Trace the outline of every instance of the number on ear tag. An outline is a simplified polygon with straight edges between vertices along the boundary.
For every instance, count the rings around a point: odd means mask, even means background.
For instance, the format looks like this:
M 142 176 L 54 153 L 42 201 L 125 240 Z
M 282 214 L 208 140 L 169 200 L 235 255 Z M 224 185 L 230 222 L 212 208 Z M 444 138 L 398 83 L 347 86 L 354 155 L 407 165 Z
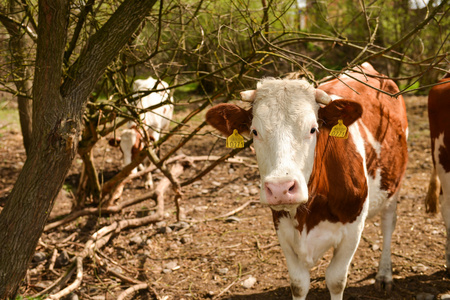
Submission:
M 229 148 L 244 148 L 244 138 L 240 135 L 236 129 L 234 129 L 232 135 L 229 136 L 226 141 L 226 147 Z
M 338 122 L 338 124 L 333 127 L 329 135 L 333 137 L 347 139 L 348 137 L 348 131 L 347 127 L 343 124 L 343 120 L 339 119 Z

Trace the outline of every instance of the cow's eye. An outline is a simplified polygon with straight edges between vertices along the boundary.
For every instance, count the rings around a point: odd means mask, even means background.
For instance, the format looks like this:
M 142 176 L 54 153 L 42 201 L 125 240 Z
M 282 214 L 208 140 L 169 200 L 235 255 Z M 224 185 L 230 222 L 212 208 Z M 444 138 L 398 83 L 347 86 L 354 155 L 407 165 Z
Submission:
M 318 132 L 318 129 L 316 127 L 312 127 L 310 131 L 311 134 L 315 134 L 313 133 Z
M 252 131 L 253 136 L 256 136 L 254 137 L 258 136 L 258 134 L 256 130 L 254 128 Z

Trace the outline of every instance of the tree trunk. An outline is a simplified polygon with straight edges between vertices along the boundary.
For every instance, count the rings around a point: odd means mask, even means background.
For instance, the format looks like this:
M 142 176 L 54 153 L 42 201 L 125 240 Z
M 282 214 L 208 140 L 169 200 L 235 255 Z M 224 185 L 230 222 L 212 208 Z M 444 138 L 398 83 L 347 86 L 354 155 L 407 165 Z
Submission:
M 36 71 L 33 92 L 34 99 L 33 106 L 33 126 L 32 147 L 23 168 L 0 216 L 0 285 L 0 299 L 14 297 L 17 292 L 19 284 L 24 275 L 55 199 L 62 185 L 68 170 L 75 155 L 73 144 L 77 141 L 76 130 L 76 121 L 68 118 L 74 112 L 67 112 L 59 90 L 62 73 L 62 54 L 64 50 L 69 9 L 69 1 L 48 0 L 39 2 L 39 21 L 38 44 L 36 59 Z
M 70 0 L 40 0 L 39 5 L 39 23 L 35 74 L 33 90 L 33 126 L 32 147 L 23 168 L 0 216 L 0 299 L 14 298 L 18 290 L 20 282 L 24 277 L 29 263 L 53 205 L 54 200 L 60 190 L 77 151 L 82 116 L 87 100 L 97 81 L 108 65 L 119 53 L 154 4 L 156 0 L 125 0 L 103 27 L 92 36 L 75 63 L 67 72 L 68 76 L 61 87 L 64 49 L 66 44 Z

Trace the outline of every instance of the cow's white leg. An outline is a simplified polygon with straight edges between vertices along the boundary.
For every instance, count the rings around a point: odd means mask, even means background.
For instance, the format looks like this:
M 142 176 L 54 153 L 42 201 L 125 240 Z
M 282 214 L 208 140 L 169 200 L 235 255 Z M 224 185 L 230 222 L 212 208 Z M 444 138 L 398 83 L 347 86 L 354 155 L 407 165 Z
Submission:
M 443 194 L 440 198 L 441 213 L 443 218 L 446 229 L 447 234 L 446 249 L 445 253 L 447 270 L 450 270 L 450 173 L 446 173 L 442 168 L 439 168 L 439 175 L 441 182 Z
M 298 269 L 295 271 L 295 275 L 293 276 L 293 272 L 289 272 L 290 276 L 291 283 L 290 284 L 292 295 L 292 299 L 295 300 L 302 300 L 306 299 L 306 296 L 309 290 L 310 280 L 310 274 L 308 268 L 307 269 L 304 265 L 302 268 Z
M 148 172 L 145 177 L 146 177 L 144 185 L 145 189 L 152 189 L 154 188 L 154 184 L 152 179 L 152 175 L 151 172 Z
M 399 192 L 399 189 L 388 201 L 385 207 L 382 209 L 380 214 L 381 218 L 381 227 L 383 238 L 383 243 L 378 272 L 376 276 L 376 286 L 379 290 L 383 288 L 389 293 L 392 289 L 393 282 L 392 277 L 391 250 L 391 245 L 392 235 L 395 228 L 397 217 L 396 211 Z
M 442 191 L 442 195 L 440 198 L 441 213 L 443 218 L 446 229 L 447 237 L 445 254 L 447 270 L 450 272 L 450 173 L 447 173 L 443 165 L 440 161 L 440 155 L 443 153 L 440 151 L 448 151 L 446 146 L 444 143 L 444 134 L 442 134 L 435 140 L 434 151 L 434 158 L 436 162 L 435 168 L 441 183 Z
M 133 157 L 132 156 L 132 149 L 133 147 L 136 143 L 137 138 L 137 134 L 135 130 L 133 129 L 127 129 L 122 132 L 120 146 L 121 149 L 123 154 L 123 165 L 124 167 L 128 165 L 132 162 Z M 137 168 L 132 169 L 132 174 L 136 173 L 138 172 Z
M 148 172 L 144 177 L 144 188 L 147 189 L 153 189 L 154 187 L 154 185 L 151 172 Z M 142 171 L 147 169 L 150 165 L 151 164 L 148 158 L 146 158 L 143 163 L 139 165 L 139 170 Z
M 288 269 L 290 278 L 290 282 L 292 295 L 293 300 L 305 300 L 309 290 L 310 282 L 310 275 L 309 268 L 299 261 L 298 257 L 296 253 L 290 249 L 283 249 L 286 259 Z
M 364 221 L 359 219 L 348 229 L 347 234 L 343 238 L 339 245 L 335 248 L 332 259 L 326 271 L 325 277 L 327 286 L 330 292 L 331 300 L 338 300 L 342 299 L 347 280 L 348 269 L 355 252 L 358 246 L 363 227 Z
M 291 220 L 282 218 L 280 223 L 281 223 L 280 227 L 277 229 L 277 233 L 280 244 L 285 257 L 290 278 L 292 296 L 294 300 L 304 300 L 309 290 L 310 280 L 309 266 L 305 263 L 304 257 L 299 256 L 293 247 L 296 247 L 297 238 L 300 238 L 298 230 L 291 224 Z

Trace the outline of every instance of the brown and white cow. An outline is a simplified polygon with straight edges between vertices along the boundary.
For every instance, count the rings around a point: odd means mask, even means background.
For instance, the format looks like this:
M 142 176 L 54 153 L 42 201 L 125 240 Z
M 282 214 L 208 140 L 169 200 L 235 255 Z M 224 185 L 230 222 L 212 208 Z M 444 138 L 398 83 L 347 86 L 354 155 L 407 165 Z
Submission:
M 144 147 L 144 132 L 139 128 L 135 122 L 128 122 L 128 129 L 123 130 L 120 137 L 109 141 L 109 144 L 113 146 L 120 146 L 123 156 L 123 166 L 130 164 L 135 157 Z M 170 120 L 173 115 L 173 104 L 165 104 L 159 107 L 141 114 L 140 119 L 141 127 L 145 129 L 149 138 L 154 141 L 158 141 L 162 131 L 166 130 L 170 124 Z M 156 89 L 162 91 L 154 92 L 140 98 L 137 102 L 137 108 L 144 109 L 159 104 L 169 99 L 173 103 L 173 99 L 167 90 L 163 90 L 168 88 L 168 84 L 163 81 L 158 82 L 155 78 L 150 77 L 142 80 L 141 79 L 134 81 L 132 88 L 134 92 L 141 92 L 150 91 Z M 147 173 L 147 177 L 144 184 L 146 188 L 153 188 L 153 182 L 151 173 Z M 145 160 L 145 164 L 149 165 L 149 160 Z M 131 172 L 136 173 L 137 168 Z M 138 166 L 142 169 L 144 165 Z
M 220 104 L 210 109 L 206 116 L 207 122 L 228 136 L 236 128 L 242 133 L 251 132 L 261 178 L 260 202 L 270 207 L 280 244 L 285 256 L 290 277 L 293 299 L 305 299 L 310 285 L 310 269 L 329 248 L 334 247 L 334 255 L 326 271 L 326 282 L 332 299 L 342 299 L 346 283 L 349 264 L 359 243 L 366 218 L 381 212 L 383 239 L 383 250 L 376 280 L 378 285 L 390 289 L 392 285 L 390 242 L 396 221 L 396 208 L 400 185 L 407 165 L 407 120 L 403 97 L 393 98 L 381 92 L 396 93 L 398 89 L 394 82 L 375 71 L 370 64 L 364 63 L 359 69 L 367 73 L 349 72 L 316 88 L 304 80 L 288 80 L 264 79 L 258 83 L 256 90 L 240 93 L 244 100 L 252 100 L 252 109 L 246 110 L 232 104 Z M 348 139 L 330 137 L 330 131 L 340 120 L 348 127 Z M 365 76 L 371 74 L 378 77 Z
M 436 212 L 438 199 L 440 200 L 441 213 L 445 224 L 447 233 L 446 252 L 446 266 L 450 272 L 450 117 L 450 72 L 439 82 L 444 84 L 436 85 L 430 90 L 428 98 L 428 113 L 430 129 L 431 145 L 431 149 L 434 169 L 431 176 L 430 183 L 426 200 L 427 210 L 431 212 Z M 442 187 L 442 197 L 439 196 Z

